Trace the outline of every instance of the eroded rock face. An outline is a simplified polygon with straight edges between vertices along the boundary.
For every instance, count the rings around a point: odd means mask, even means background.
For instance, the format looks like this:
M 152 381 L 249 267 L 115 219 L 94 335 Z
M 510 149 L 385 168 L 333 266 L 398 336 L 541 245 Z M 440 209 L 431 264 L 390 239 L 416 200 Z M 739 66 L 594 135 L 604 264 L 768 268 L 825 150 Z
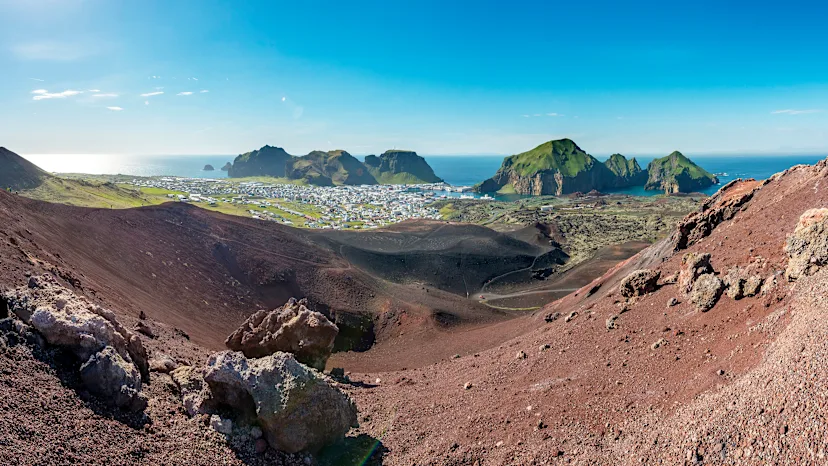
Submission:
M 828 263 L 828 208 L 809 209 L 802 214 L 793 234 L 789 236 L 786 243 L 785 250 L 789 257 L 788 265 L 785 273 L 788 280 L 793 281 L 803 277 L 811 275 Z
M 711 309 L 716 303 L 722 294 L 724 286 L 721 280 L 711 273 L 703 274 L 695 281 L 690 297 L 690 301 L 695 304 L 698 310 L 705 312 Z
M 688 215 L 678 224 L 676 230 L 671 239 L 676 251 L 685 249 L 706 237 L 722 222 L 731 219 L 740 211 L 745 209 L 757 190 L 761 188 L 761 184 L 743 192 L 738 191 L 741 183 L 755 181 L 751 179 L 747 180 L 737 179 L 727 184 L 703 203 L 699 210 Z
M 228 337 L 225 343 L 230 350 L 243 352 L 247 358 L 260 358 L 280 351 L 294 354 L 298 361 L 320 370 L 324 370 L 325 364 L 330 355 L 339 329 L 322 314 L 309 310 L 305 299 L 298 301 L 292 298 L 284 306 L 272 311 L 260 311 L 254 314 L 238 329 Z
M 139 337 L 119 323 L 113 312 L 92 303 L 60 285 L 49 275 L 30 277 L 28 285 L 3 293 L 3 299 L 7 302 L 9 310 L 23 322 L 32 327 L 50 344 L 64 347 L 72 352 L 82 361 L 81 378 L 88 389 L 119 407 L 140 411 L 146 406 L 146 399 L 140 394 L 142 378 L 148 378 L 148 367 L 147 354 Z
M 623 297 L 630 298 L 647 294 L 656 290 L 658 281 L 660 277 L 660 272 L 647 269 L 643 269 L 632 272 L 623 279 L 620 285 L 620 293 Z
M 709 253 L 686 253 L 682 259 L 682 267 L 679 276 L 679 287 L 682 293 L 689 295 L 693 290 L 695 283 L 700 276 L 704 274 L 713 274 L 713 268 L 709 261 L 711 257 Z
M 330 384 L 322 374 L 297 362 L 291 354 L 279 352 L 257 359 L 248 359 L 240 352 L 225 351 L 211 356 L 204 371 L 204 379 L 209 388 L 216 403 L 230 407 L 242 416 L 253 416 L 262 429 L 269 444 L 275 449 L 291 453 L 308 450 L 312 452 L 342 439 L 351 427 L 357 426 L 357 410 L 352 400 L 344 393 Z

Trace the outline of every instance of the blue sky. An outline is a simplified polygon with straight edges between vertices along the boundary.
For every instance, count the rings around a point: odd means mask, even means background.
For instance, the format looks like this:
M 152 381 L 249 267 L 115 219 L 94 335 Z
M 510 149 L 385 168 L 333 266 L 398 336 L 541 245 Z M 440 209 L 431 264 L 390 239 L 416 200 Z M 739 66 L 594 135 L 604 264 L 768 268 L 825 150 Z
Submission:
M 299 155 L 315 149 L 344 149 L 355 154 L 378 153 L 390 148 L 406 148 L 430 155 L 519 153 L 552 138 L 570 137 L 591 154 L 659 155 L 678 149 L 688 154 L 744 152 L 759 153 L 828 153 L 828 30 L 823 23 L 828 11 L 826 4 L 789 2 L 766 6 L 758 2 L 501 2 L 393 1 L 371 2 L 168 0 L 0 0 L 0 144 L 23 154 L 236 154 L 271 143 Z

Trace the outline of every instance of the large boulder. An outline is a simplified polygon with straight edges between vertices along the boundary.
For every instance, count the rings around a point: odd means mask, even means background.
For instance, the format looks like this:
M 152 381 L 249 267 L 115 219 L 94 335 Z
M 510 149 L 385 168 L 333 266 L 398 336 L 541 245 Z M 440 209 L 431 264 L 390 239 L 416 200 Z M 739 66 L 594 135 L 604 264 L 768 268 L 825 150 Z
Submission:
M 620 285 L 620 294 L 626 298 L 630 298 L 647 294 L 656 290 L 658 281 L 660 277 L 660 272 L 647 269 L 633 271 L 623 279 Z
M 820 268 L 828 263 L 828 212 L 828 208 L 809 209 L 802 214 L 793 234 L 787 238 L 785 250 L 789 257 L 789 261 L 786 271 L 786 276 L 789 281 L 794 281 L 805 276 L 813 274 Z
M 690 297 L 690 301 L 695 304 L 698 310 L 705 312 L 711 309 L 716 303 L 721 296 L 724 286 L 721 280 L 713 274 L 702 274 L 695 282 Z
M 695 283 L 700 276 L 704 274 L 712 274 L 714 270 L 710 262 L 711 257 L 709 253 L 687 253 L 682 258 L 682 267 L 679 276 L 679 287 L 682 293 L 689 295 L 693 290 Z
M 92 355 L 80 368 L 80 377 L 86 387 L 94 394 L 105 399 L 110 399 L 115 406 L 136 412 L 143 411 L 147 406 L 147 399 L 141 392 L 141 378 L 138 370 L 135 365 L 123 359 L 112 346 L 106 346 L 104 349 Z
M 729 269 L 723 280 L 727 295 L 733 299 L 738 300 L 747 297 L 751 297 L 758 294 L 764 281 L 760 275 L 751 272 L 751 266 L 745 268 L 736 266 Z
M 291 453 L 307 450 L 313 452 L 342 439 L 351 427 L 357 427 L 357 410 L 352 400 L 344 393 L 332 385 L 322 374 L 299 363 L 291 354 L 279 352 L 257 359 L 247 359 L 242 352 L 225 351 L 211 356 L 204 371 L 204 380 L 208 385 L 215 403 L 233 408 L 240 417 L 253 418 L 261 427 L 270 446 L 275 449 Z
M 272 311 L 259 311 L 251 316 L 232 334 L 225 341 L 226 346 L 232 351 L 241 351 L 247 358 L 257 358 L 267 356 L 280 351 L 294 354 L 298 361 L 322 371 L 332 351 L 335 339 L 339 331 L 338 327 L 329 320 L 321 313 L 309 310 L 305 299 L 298 301 L 292 297 L 285 305 Z
M 147 404 L 140 393 L 142 378 L 148 378 L 147 353 L 139 337 L 119 323 L 113 312 L 89 302 L 86 298 L 77 296 L 73 292 L 62 286 L 50 275 L 32 276 L 27 285 L 1 294 L 10 312 L 26 324 L 34 328 L 49 344 L 64 347 L 73 353 L 83 362 L 81 378 L 89 390 L 120 407 L 139 410 Z

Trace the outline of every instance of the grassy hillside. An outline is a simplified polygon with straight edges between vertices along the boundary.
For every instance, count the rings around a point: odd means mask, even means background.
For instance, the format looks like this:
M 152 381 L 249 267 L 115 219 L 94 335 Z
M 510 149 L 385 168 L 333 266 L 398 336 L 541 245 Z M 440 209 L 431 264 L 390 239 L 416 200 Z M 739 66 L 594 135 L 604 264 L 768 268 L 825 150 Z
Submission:
M 110 182 L 99 182 L 53 177 L 46 178 L 37 188 L 19 191 L 21 195 L 30 198 L 50 202 L 78 206 L 98 208 L 127 208 L 158 204 L 169 201 L 165 193 L 143 192 L 133 189 L 123 187 Z
M 589 170 L 596 162 L 594 158 L 582 150 L 570 139 L 561 139 L 544 143 L 529 151 L 508 157 L 504 163 L 504 167 L 508 166 L 521 176 L 531 176 L 540 171 L 551 170 L 558 170 L 563 176 L 572 177 L 583 171 Z

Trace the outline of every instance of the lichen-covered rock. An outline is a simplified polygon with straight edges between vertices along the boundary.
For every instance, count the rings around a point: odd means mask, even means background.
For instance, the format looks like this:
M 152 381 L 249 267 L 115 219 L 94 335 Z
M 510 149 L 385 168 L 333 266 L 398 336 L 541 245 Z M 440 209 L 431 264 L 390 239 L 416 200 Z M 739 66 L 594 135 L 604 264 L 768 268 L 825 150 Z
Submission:
M 293 353 L 298 361 L 320 370 L 324 370 L 325 364 L 332 351 L 335 339 L 339 331 L 338 327 L 327 319 L 323 314 L 309 310 L 305 299 L 298 301 L 292 298 L 283 306 L 270 312 L 264 311 L 257 312 L 247 319 L 225 342 L 226 346 L 233 351 L 241 351 L 248 358 L 264 357 L 279 351 Z
M 102 350 L 92 355 L 80 368 L 80 377 L 84 384 L 90 392 L 98 396 L 112 401 L 115 406 L 135 412 L 143 411 L 147 406 L 147 399 L 141 392 L 141 376 L 135 365 L 123 359 L 119 353 L 111 346 L 107 346 Z
M 692 292 L 695 282 L 702 274 L 713 274 L 713 268 L 710 263 L 710 253 L 686 253 L 682 259 L 682 267 L 679 276 L 679 287 L 681 292 L 688 296 Z
M 727 295 L 733 299 L 738 300 L 747 297 L 751 297 L 758 294 L 763 282 L 762 276 L 750 274 L 750 267 L 746 268 L 737 267 L 730 268 L 725 276 L 723 281 Z
M 802 214 L 793 234 L 789 236 L 786 243 L 785 250 L 789 257 L 789 261 L 786 271 L 786 278 L 790 281 L 794 281 L 805 276 L 809 276 L 828 263 L 828 208 L 809 209 Z
M 269 444 L 275 449 L 291 453 L 308 450 L 312 452 L 342 439 L 351 427 L 357 426 L 357 410 L 352 400 L 344 393 L 329 383 L 322 374 L 297 362 L 291 354 L 279 352 L 257 359 L 248 359 L 240 352 L 225 351 L 211 356 L 204 371 L 204 379 L 209 388 L 216 403 L 233 408 L 240 417 L 253 417 L 262 429 Z
M 140 394 L 142 386 L 142 377 L 147 380 L 149 372 L 147 353 L 138 337 L 118 322 L 113 312 L 91 303 L 86 298 L 77 296 L 48 275 L 32 276 L 27 285 L 1 294 L 8 306 L 8 310 L 25 324 L 35 329 L 48 344 L 64 347 L 75 355 L 83 364 L 80 371 L 81 379 L 88 390 L 115 406 L 136 411 L 146 408 L 146 398 Z
M 35 328 L 46 340 L 49 344 L 63 346 L 75 353 L 83 362 L 107 346 L 112 346 L 124 360 L 135 364 L 144 377 L 149 377 L 147 353 L 139 337 L 119 323 L 113 312 L 90 302 L 84 297 L 75 295 L 72 291 L 58 284 L 54 278 L 48 275 L 32 276 L 26 286 L 2 293 L 10 311 L 25 323 Z
M 695 282 L 690 296 L 690 300 L 700 311 L 705 312 L 711 309 L 716 303 L 722 294 L 724 285 L 719 278 L 712 274 L 702 274 Z
M 645 295 L 656 290 L 659 277 L 661 272 L 647 269 L 643 269 L 634 271 L 628 275 L 621 281 L 620 288 L 620 293 L 623 297 L 628 298 Z
M 189 416 L 193 417 L 200 414 L 205 414 L 209 412 L 211 407 L 210 402 L 210 394 L 204 382 L 202 371 L 191 366 L 182 366 L 170 372 L 170 376 L 178 388 L 181 395 L 184 407 Z

